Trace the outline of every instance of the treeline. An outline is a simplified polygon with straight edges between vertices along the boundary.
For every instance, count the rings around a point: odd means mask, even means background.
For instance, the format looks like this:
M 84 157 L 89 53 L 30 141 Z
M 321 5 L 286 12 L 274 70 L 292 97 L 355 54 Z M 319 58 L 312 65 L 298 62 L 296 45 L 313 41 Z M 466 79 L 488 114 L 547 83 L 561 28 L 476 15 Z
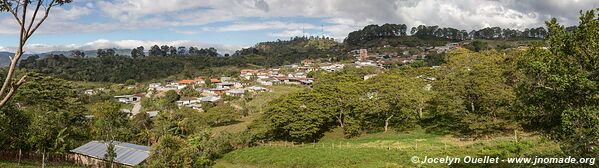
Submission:
M 389 70 L 382 73 L 376 73 L 347 67 L 343 72 L 316 74 L 315 82 L 312 89 L 288 95 L 272 101 L 266 109 L 265 113 L 250 126 L 259 138 L 270 140 L 284 140 L 298 142 L 313 142 L 323 137 L 325 132 L 335 129 L 342 129 L 345 136 L 351 137 L 374 132 L 385 132 L 389 130 L 405 131 L 420 127 L 430 132 L 453 135 L 465 138 L 484 138 L 491 135 L 504 134 L 512 134 L 519 132 L 538 132 L 560 143 L 565 156 L 588 157 L 596 157 L 599 153 L 599 90 L 597 90 L 599 63 L 599 21 L 594 10 L 582 14 L 580 25 L 569 32 L 554 19 L 547 23 L 550 49 L 535 47 L 526 51 L 514 51 L 500 52 L 494 51 L 474 52 L 464 49 L 459 49 L 448 54 L 445 63 L 438 68 L 417 68 L 406 66 L 398 70 Z M 362 78 L 369 74 L 377 74 L 369 79 Z
M 98 57 L 92 57 L 88 58 L 80 57 L 69 57 L 62 55 L 50 55 L 44 58 L 36 56 L 32 56 L 20 62 L 19 67 L 30 71 L 54 76 L 69 80 L 88 81 L 115 82 L 122 83 L 129 79 L 133 79 L 137 81 L 144 81 L 162 78 L 177 74 L 184 73 L 190 77 L 194 77 L 200 70 L 217 67 L 231 66 L 244 67 L 252 65 L 262 66 L 266 67 L 277 66 L 298 62 L 307 58 L 325 58 L 340 59 L 341 51 L 333 49 L 338 44 L 331 39 L 323 38 L 300 38 L 287 41 L 263 43 L 257 46 L 239 51 L 232 56 L 218 56 L 216 49 L 211 48 L 205 49 L 199 49 L 192 47 L 188 50 L 181 46 L 177 51 L 158 50 L 156 45 L 151 48 L 148 56 L 143 55 L 143 47 L 139 47 L 132 51 L 133 57 L 117 55 L 112 49 L 102 50 L 98 50 Z
M 490 27 L 477 30 L 473 30 L 469 32 L 465 30 L 461 30 L 449 27 L 443 28 L 436 26 L 432 26 L 419 25 L 419 26 L 410 28 L 410 35 L 422 40 L 440 40 L 445 42 L 452 41 L 456 42 L 473 39 L 496 40 L 500 39 L 505 40 L 537 39 L 545 39 L 548 33 L 546 29 L 542 27 L 534 28 L 527 28 L 523 31 L 513 29 L 496 27 Z M 390 38 L 407 37 L 407 26 L 404 24 L 385 24 L 381 26 L 377 25 L 369 25 L 360 30 L 349 33 L 348 37 L 343 41 L 347 44 L 352 45 L 362 45 L 373 40 L 381 40 Z M 571 30 L 575 27 L 570 27 L 567 29 Z

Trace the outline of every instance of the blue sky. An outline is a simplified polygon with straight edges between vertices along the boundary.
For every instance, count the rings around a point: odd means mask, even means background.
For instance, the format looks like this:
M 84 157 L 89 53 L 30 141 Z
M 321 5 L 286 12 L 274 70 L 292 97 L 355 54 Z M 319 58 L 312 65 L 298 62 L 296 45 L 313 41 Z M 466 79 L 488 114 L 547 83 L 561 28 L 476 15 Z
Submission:
M 162 44 L 178 46 L 214 47 L 227 54 L 239 48 L 251 46 L 258 42 L 289 38 L 294 36 L 309 35 L 322 35 L 335 38 L 341 41 L 348 33 L 369 24 L 400 23 L 406 24 L 410 27 L 422 24 L 446 26 L 469 30 L 492 26 L 499 26 L 519 29 L 542 26 L 544 21 L 556 16 L 565 25 L 573 25 L 577 23 L 578 11 L 599 7 L 596 0 L 454 0 L 272 0 L 108 0 L 104 1 L 90 0 L 74 0 L 74 3 L 54 8 L 49 18 L 27 44 L 26 51 L 32 53 L 56 50 L 71 50 L 76 49 L 91 50 L 99 48 L 130 48 L 142 45 L 148 47 L 154 44 Z M 18 39 L 16 23 L 12 17 L 6 13 L 0 13 L 0 51 L 13 51 Z

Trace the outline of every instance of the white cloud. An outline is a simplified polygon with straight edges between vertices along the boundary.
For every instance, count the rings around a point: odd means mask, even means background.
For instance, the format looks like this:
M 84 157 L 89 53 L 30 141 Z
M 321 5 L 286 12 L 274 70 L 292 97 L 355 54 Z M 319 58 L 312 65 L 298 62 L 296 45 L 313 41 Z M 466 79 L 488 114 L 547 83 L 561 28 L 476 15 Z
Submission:
M 1 46 L 0 47 L 0 52 L 9 52 L 12 51 L 8 48 Z
M 268 35 L 275 37 L 287 37 L 285 38 L 301 36 L 306 36 L 306 35 L 305 31 L 296 29 L 297 30 L 287 30 L 280 32 L 271 33 Z
M 215 44 L 211 44 L 202 42 L 186 40 L 164 41 L 142 40 L 123 40 L 113 41 L 105 39 L 99 39 L 97 40 L 81 44 L 56 45 L 42 44 L 30 44 L 25 47 L 26 52 L 31 53 L 40 53 L 52 51 L 59 51 L 82 50 L 95 50 L 99 48 L 110 48 L 129 49 L 134 48 L 139 46 L 143 46 L 147 50 L 154 45 L 161 45 L 193 47 L 206 48 L 213 47 L 218 49 L 222 53 L 234 53 L 237 49 L 249 46 L 235 45 Z
M 318 27 L 316 26 L 311 24 L 301 23 L 294 23 L 275 21 L 272 21 L 268 22 L 243 22 L 233 23 L 233 24 L 222 27 L 207 27 L 202 30 L 207 31 L 223 32 L 246 31 L 261 30 L 268 29 L 290 29 L 288 30 L 295 29 L 313 29 Z
M 320 26 L 314 20 L 325 23 L 324 33 L 328 36 L 341 40 L 349 33 L 370 24 L 399 23 L 406 24 L 410 27 L 422 24 L 470 30 L 491 26 L 496 26 L 523 29 L 523 28 L 543 26 L 544 21 L 555 16 L 564 24 L 569 25 L 576 24 L 578 19 L 578 11 L 599 7 L 597 0 L 579 0 L 575 1 L 559 0 L 401 0 L 239 0 L 117 0 L 108 1 L 82 0 L 62 7 L 58 7 L 37 34 L 63 33 L 107 32 L 119 30 L 137 30 L 147 28 L 166 29 L 176 33 L 192 35 L 204 32 L 222 32 L 268 30 L 273 30 L 265 35 L 276 37 L 286 37 L 303 34 L 299 30 L 320 30 Z M 16 35 L 18 29 L 14 20 L 4 13 L 0 17 L 0 35 Z M 93 45 L 127 45 L 111 41 L 104 43 L 97 41 Z M 53 46 L 59 48 L 82 47 L 86 44 L 67 46 Z M 92 20 L 86 16 L 103 17 L 98 21 Z M 52 46 L 37 45 L 39 49 L 52 48 Z M 211 23 L 217 23 L 224 26 L 204 26 Z

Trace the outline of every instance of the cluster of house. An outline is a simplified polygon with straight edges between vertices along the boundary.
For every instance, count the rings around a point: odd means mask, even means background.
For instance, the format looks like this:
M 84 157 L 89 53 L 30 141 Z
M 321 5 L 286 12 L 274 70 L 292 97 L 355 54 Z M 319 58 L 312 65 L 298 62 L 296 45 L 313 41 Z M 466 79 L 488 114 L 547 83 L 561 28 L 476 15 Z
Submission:
M 280 68 L 262 69 L 245 69 L 240 71 L 240 78 L 248 80 L 255 80 L 262 85 L 267 86 L 279 84 L 306 85 L 311 86 L 315 79 L 307 76 L 311 72 L 321 70 L 325 71 L 334 72 L 339 71 L 343 69 L 345 65 L 338 63 L 320 63 L 316 64 L 314 60 L 309 59 L 305 59 L 299 65 L 297 64 L 283 65 L 284 71 Z
M 382 52 L 370 53 L 369 50 L 381 50 L 385 48 L 392 48 L 388 45 L 381 47 L 368 49 L 364 49 L 354 50 L 350 52 L 357 59 L 354 63 L 356 67 L 373 66 L 371 67 L 387 68 L 393 64 L 408 64 L 420 59 L 425 59 L 427 55 L 435 53 L 438 54 L 447 52 L 457 48 L 461 48 L 461 43 L 449 43 L 443 46 L 427 47 L 415 47 L 399 46 L 394 48 L 398 50 L 403 52 Z
M 187 107 L 202 111 L 202 103 L 216 103 L 221 100 L 223 95 L 229 96 L 242 97 L 247 93 L 264 92 L 269 91 L 268 89 L 260 86 L 248 86 L 248 84 L 237 81 L 233 78 L 229 77 L 213 78 L 207 80 L 201 76 L 189 81 L 189 79 L 177 81 L 168 80 L 164 86 L 160 83 L 155 83 L 149 84 L 148 90 L 148 94 L 160 93 L 171 90 L 179 92 L 183 89 L 190 87 L 202 95 L 202 97 L 184 97 L 175 103 L 180 107 Z M 209 81 L 210 85 L 205 84 Z

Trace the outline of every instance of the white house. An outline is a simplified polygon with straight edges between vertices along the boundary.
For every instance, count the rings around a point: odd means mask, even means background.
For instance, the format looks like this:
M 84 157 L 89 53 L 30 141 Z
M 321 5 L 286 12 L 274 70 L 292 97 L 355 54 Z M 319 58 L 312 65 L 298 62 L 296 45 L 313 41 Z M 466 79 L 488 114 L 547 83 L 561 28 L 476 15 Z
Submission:
M 245 90 L 241 89 L 234 89 L 226 91 L 226 95 L 233 96 L 243 96 L 244 93 L 245 95 Z
M 203 102 L 207 102 L 214 103 L 218 102 L 221 98 L 217 96 L 206 96 L 208 97 L 204 97 L 200 98 L 200 101 Z
M 89 95 L 93 95 L 97 93 L 92 89 L 87 89 L 89 90 L 85 90 L 84 93 L 84 94 Z
M 141 98 L 141 97 L 133 95 L 123 95 L 121 96 L 114 96 L 114 98 L 116 98 L 118 102 L 123 103 L 130 103 L 139 101 Z

